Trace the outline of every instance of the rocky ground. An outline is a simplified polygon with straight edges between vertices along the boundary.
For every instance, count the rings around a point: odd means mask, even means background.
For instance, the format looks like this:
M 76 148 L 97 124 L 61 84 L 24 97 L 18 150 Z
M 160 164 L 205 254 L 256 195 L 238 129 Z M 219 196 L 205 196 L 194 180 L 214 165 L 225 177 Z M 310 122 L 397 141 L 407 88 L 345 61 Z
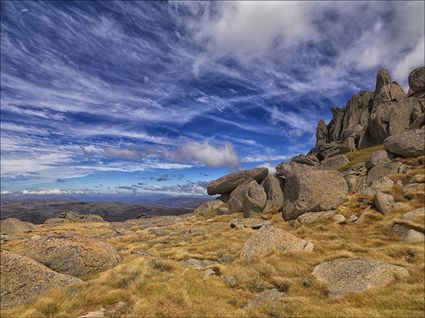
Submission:
M 396 133 L 386 130 L 381 141 L 366 148 L 356 142 L 348 153 L 340 141 L 348 126 L 335 135 L 335 123 L 318 131 L 318 145 L 309 154 L 296 156 L 290 161 L 278 165 L 272 176 L 265 167 L 236 172 L 209 183 L 208 194 L 221 195 L 203 204 L 192 213 L 179 216 L 148 217 L 120 222 L 106 222 L 100 216 L 64 213 L 37 225 L 11 218 L 1 221 L 1 317 L 120 317 L 125 316 L 212 317 L 294 316 L 363 317 L 422 317 L 425 309 L 424 293 L 425 173 L 425 126 L 417 121 L 423 114 L 423 95 L 416 70 L 411 81 L 411 92 L 405 96 L 398 94 L 396 100 L 384 101 L 399 90 L 383 70 L 378 74 L 377 87 L 372 99 L 371 110 L 383 103 L 395 103 L 402 108 L 407 99 L 414 98 L 415 116 L 410 116 L 408 125 Z M 368 110 L 367 115 L 371 121 L 363 132 L 369 131 L 374 118 Z M 329 141 L 330 134 L 339 141 Z M 333 148 L 320 146 L 331 143 Z M 422 82 L 425 74 L 422 67 Z

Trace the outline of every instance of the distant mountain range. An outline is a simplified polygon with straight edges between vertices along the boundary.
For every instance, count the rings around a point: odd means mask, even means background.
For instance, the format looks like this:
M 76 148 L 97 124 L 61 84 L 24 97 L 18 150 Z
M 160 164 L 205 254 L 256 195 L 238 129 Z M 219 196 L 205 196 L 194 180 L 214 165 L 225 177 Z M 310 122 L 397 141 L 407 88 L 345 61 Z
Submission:
M 150 197 L 138 197 L 139 202 L 135 202 L 99 201 L 106 198 L 99 196 L 94 198 L 84 198 L 87 200 L 80 200 L 61 198 L 46 198 L 38 199 L 17 197 L 13 198 L 6 198 L 2 197 L 1 206 L 1 219 L 12 217 L 38 224 L 44 223 L 47 219 L 55 217 L 64 212 L 77 212 L 81 214 L 94 214 L 99 215 L 107 221 L 124 221 L 130 219 L 134 219 L 143 214 L 152 215 L 179 215 L 189 213 L 208 199 L 204 197 L 171 197 L 161 196 L 160 198 Z M 136 201 L 138 199 L 132 198 Z

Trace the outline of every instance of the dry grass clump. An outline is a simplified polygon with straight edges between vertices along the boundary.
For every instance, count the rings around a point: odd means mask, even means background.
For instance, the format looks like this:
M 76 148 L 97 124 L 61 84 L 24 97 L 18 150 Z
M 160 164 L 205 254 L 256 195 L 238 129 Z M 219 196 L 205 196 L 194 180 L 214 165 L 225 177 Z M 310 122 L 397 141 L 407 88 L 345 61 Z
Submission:
M 30 304 L 2 310 L 1 317 L 74 317 L 104 308 L 105 314 L 114 317 L 303 317 L 422 317 L 424 310 L 424 249 L 422 243 L 408 243 L 394 236 L 391 228 L 395 220 L 402 220 L 403 213 L 424 205 L 418 200 L 404 200 L 404 208 L 392 210 L 388 215 L 382 215 L 371 208 L 371 197 L 353 194 L 338 208 L 338 212 L 349 218 L 352 214 L 359 217 L 357 223 L 334 224 L 333 219 L 293 228 L 278 214 L 270 214 L 270 223 L 314 243 L 316 247 L 312 253 L 285 253 L 277 251 L 248 263 L 242 262 L 239 256 L 244 243 L 255 230 L 244 228 L 229 228 L 230 221 L 242 214 L 214 216 L 209 219 L 194 215 L 187 218 L 181 223 L 160 227 L 163 231 L 148 232 L 150 228 L 132 227 L 133 234 L 111 237 L 106 236 L 111 230 L 107 223 L 84 227 L 77 224 L 69 224 L 51 228 L 41 228 L 40 231 L 72 231 L 85 235 L 105 234 L 105 239 L 114 246 L 123 258 L 119 265 L 107 271 L 86 276 L 83 283 L 67 288 L 53 290 L 43 295 Z M 410 273 L 409 278 L 401 278 L 388 287 L 374 288 L 361 293 L 352 293 L 338 299 L 327 298 L 326 287 L 312 276 L 313 268 L 322 262 L 341 257 L 367 258 L 404 266 Z M 261 292 L 274 287 L 283 293 L 281 299 L 267 302 L 257 307 L 247 307 L 248 302 Z M 209 260 L 214 263 L 203 270 L 182 266 L 181 261 L 189 258 Z M 7 242 L 4 247 L 18 251 L 33 233 L 17 241 Z M 214 275 L 204 277 L 206 269 L 213 269 Z M 114 311 L 119 304 L 125 304 L 122 311 Z
M 379 145 L 377 146 L 371 147 L 351 152 L 345 154 L 346 156 L 350 162 L 345 165 L 338 170 L 340 171 L 344 171 L 359 163 L 364 162 L 366 161 L 370 154 L 376 151 L 385 149 L 383 145 Z

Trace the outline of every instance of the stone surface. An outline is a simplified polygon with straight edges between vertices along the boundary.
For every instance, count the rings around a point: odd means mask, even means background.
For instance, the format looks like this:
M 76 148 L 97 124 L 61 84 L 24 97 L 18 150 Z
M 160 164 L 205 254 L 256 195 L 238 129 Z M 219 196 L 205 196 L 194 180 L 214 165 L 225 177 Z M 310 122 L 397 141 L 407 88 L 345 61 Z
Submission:
M 389 194 L 382 192 L 377 192 L 375 196 L 374 202 L 375 208 L 376 206 L 377 211 L 385 215 L 389 213 L 394 203 L 394 198 Z
M 297 219 L 300 223 L 305 224 L 311 224 L 327 220 L 335 216 L 338 213 L 334 210 L 329 210 L 331 211 L 310 212 L 305 213 L 299 216 Z
M 309 155 L 305 155 L 299 154 L 301 155 L 293 156 L 295 157 L 291 158 L 291 161 L 301 164 L 303 164 L 311 166 L 315 166 L 319 165 L 319 161 L 317 157 L 314 155 L 313 154 Z
M 347 222 L 346 221 L 345 215 L 344 217 L 342 214 L 336 214 L 333 218 L 333 221 L 334 219 L 335 223 L 340 224 Z
M 264 189 L 267 196 L 266 204 L 263 210 L 265 212 L 277 212 L 282 210 L 283 204 L 283 193 L 279 179 L 273 175 L 269 175 L 262 181 L 261 185 Z
M 13 234 L 29 232 L 36 230 L 36 226 L 33 224 L 29 222 L 25 222 L 15 218 L 8 218 L 0 221 L 0 234 L 13 235 Z
M 392 227 L 393 234 L 404 240 L 411 243 L 422 242 L 424 242 L 425 237 L 423 232 L 424 232 L 423 228 L 416 227 L 412 225 L 407 223 L 403 223 L 395 222 Z
M 382 165 L 376 166 L 372 168 L 368 171 L 367 178 L 367 186 L 371 186 L 373 182 L 381 180 L 383 177 L 398 173 L 398 169 L 400 165 L 400 163 L 393 162 L 389 162 Z
M 234 190 L 239 186 L 244 183 L 254 180 L 260 183 L 267 177 L 268 173 L 268 169 L 263 167 L 261 168 L 256 168 L 248 170 L 239 171 L 222 177 L 218 179 L 213 181 L 208 185 L 207 190 L 209 195 L 230 193 Z
M 246 307 L 248 308 L 261 306 L 263 304 L 267 302 L 279 301 L 282 297 L 283 293 L 276 289 L 268 289 L 256 295 L 255 299 L 249 301 Z
M 416 93 L 425 91 L 425 67 L 419 67 L 411 72 L 409 75 L 408 82 L 409 80 L 409 86 L 413 93 Z
M 325 211 L 337 208 L 346 198 L 348 191 L 348 186 L 342 174 L 337 171 L 331 170 L 320 170 L 304 166 L 304 169 L 295 169 L 290 173 L 286 179 L 284 189 L 284 199 L 283 216 L 285 220 L 295 219 L 300 215 L 307 212 Z
M 264 208 L 266 204 L 267 198 L 264 188 L 259 185 L 256 181 L 252 181 L 243 184 L 237 187 L 232 193 L 228 202 L 228 207 L 230 212 L 243 212 L 245 217 L 249 217 L 251 212 L 261 212 Z
M 421 207 L 421 208 L 416 209 L 405 213 L 402 218 L 404 220 L 409 220 L 407 221 L 416 220 L 424 220 L 425 218 L 425 207 Z
M 338 155 L 326 158 L 321 162 L 321 165 L 326 168 L 337 170 L 345 165 L 349 163 L 349 162 L 348 158 L 344 155 L 340 154 L 342 155 Z
M 409 183 L 425 183 L 425 174 L 417 174 L 413 176 L 409 181 Z
M 0 254 L 1 282 L 1 294 L 0 307 L 2 308 L 29 303 L 35 298 L 41 294 L 53 288 L 64 287 L 81 282 L 80 279 L 67 275 L 60 274 L 37 262 L 27 257 L 19 255 L 9 251 L 1 250 Z
M 380 287 L 387 286 L 395 280 L 395 274 L 399 277 L 405 277 L 409 276 L 408 271 L 403 267 L 390 264 L 373 260 L 348 258 L 340 258 L 325 262 L 315 267 L 313 274 L 317 279 L 324 282 L 327 286 L 329 297 L 340 297 L 350 292 L 361 292 L 373 287 Z
M 290 251 L 311 252 L 314 248 L 314 244 L 285 231 L 270 225 L 264 225 L 259 230 L 252 234 L 250 238 L 245 242 L 241 252 L 241 258 L 245 261 L 249 261 L 256 257 L 264 256 L 276 250 L 286 252 Z
M 46 235 L 37 235 L 27 242 L 25 249 L 25 255 L 41 263 L 58 272 L 78 277 L 91 273 L 103 271 L 117 265 L 120 260 L 120 257 L 114 248 L 109 243 L 83 237 L 48 234 Z
M 403 187 L 402 191 L 404 196 L 410 199 L 414 199 L 425 200 L 425 184 L 423 183 L 412 183 Z
M 368 169 L 370 169 L 376 166 L 380 166 L 390 161 L 390 160 L 388 156 L 388 152 L 384 150 L 378 150 L 369 155 L 369 156 L 365 163 L 365 167 Z
M 202 260 L 193 258 L 189 258 L 181 261 L 180 264 L 184 267 L 191 267 L 198 270 L 205 269 L 209 266 L 216 264 L 212 261 L 208 260 Z
M 227 213 L 225 212 L 229 212 L 228 209 L 227 204 L 223 202 L 220 200 L 211 200 L 213 201 L 209 201 L 205 202 L 196 209 L 195 209 L 193 213 L 204 217 L 209 217 L 217 215 L 217 212 L 220 211 L 224 212 L 223 214 Z
M 269 224 L 270 222 L 260 220 L 251 218 L 236 218 L 238 219 L 233 219 L 230 223 L 230 228 L 237 228 L 241 227 L 246 228 L 259 229 L 263 226 Z
M 403 157 L 414 157 L 425 154 L 425 146 L 424 142 L 425 138 L 425 126 L 420 129 L 416 129 L 408 130 L 399 134 L 391 136 L 385 139 L 384 144 L 385 148 L 390 152 Z

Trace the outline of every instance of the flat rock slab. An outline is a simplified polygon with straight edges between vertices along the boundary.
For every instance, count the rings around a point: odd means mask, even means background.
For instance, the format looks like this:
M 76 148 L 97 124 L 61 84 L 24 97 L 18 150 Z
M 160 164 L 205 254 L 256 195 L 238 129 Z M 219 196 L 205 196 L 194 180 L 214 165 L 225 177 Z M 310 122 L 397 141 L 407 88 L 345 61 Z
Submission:
M 6 250 L 2 250 L 0 255 L 1 291 L 0 308 L 2 308 L 29 303 L 35 298 L 41 294 L 53 288 L 64 287 L 81 282 L 81 280 L 72 276 L 56 273 L 44 265 L 29 258 Z
M 282 297 L 283 293 L 279 291 L 276 289 L 270 289 L 262 292 L 256 295 L 255 299 L 249 301 L 246 307 L 248 308 L 261 306 L 263 304 L 267 302 L 272 301 L 271 302 L 280 300 Z
M 404 277 L 410 276 L 408 272 L 404 267 L 367 259 L 340 258 L 331 261 L 325 262 L 315 267 L 312 274 L 319 280 L 324 282 L 328 288 L 328 296 L 332 298 L 340 297 L 350 292 L 361 292 L 373 287 L 380 287 L 387 286 L 395 280 L 395 274 Z
M 312 212 L 305 213 L 299 216 L 297 219 L 300 223 L 305 224 L 311 224 L 327 220 L 333 217 L 337 214 L 337 210 L 332 210 L 328 211 Z
M 269 222 L 259 220 L 255 219 L 247 218 L 236 218 L 238 219 L 233 219 L 230 223 L 230 228 L 237 228 L 242 227 L 246 228 L 259 229 L 263 226 L 269 224 Z
M 314 244 L 281 229 L 268 225 L 263 226 L 257 231 L 245 242 L 241 252 L 241 258 L 245 261 L 249 261 L 254 258 L 264 256 L 276 250 L 286 252 L 294 251 L 305 252 L 311 252 L 314 248 Z

